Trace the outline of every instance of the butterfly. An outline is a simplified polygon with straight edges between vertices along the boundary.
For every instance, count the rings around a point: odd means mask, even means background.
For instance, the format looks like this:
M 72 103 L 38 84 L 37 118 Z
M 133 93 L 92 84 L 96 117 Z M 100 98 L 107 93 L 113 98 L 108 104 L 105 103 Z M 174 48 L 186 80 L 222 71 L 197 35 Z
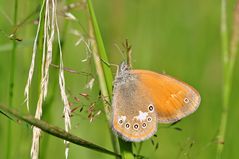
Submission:
M 120 136 L 126 141 L 139 142 L 145 140 L 149 138 L 156 133 L 157 129 L 158 123 L 172 123 L 177 121 L 183 118 L 196 111 L 200 104 L 201 98 L 198 92 L 191 86 L 185 83 L 167 75 L 154 72 L 146 70 L 136 70 L 132 69 L 128 66 L 126 62 L 122 62 L 119 67 L 116 74 L 114 82 L 112 105 L 112 129 Z

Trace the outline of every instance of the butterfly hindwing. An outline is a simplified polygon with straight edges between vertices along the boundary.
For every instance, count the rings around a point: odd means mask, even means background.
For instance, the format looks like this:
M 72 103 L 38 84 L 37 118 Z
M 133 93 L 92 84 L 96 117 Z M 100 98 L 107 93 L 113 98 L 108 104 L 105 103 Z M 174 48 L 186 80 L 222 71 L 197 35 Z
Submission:
M 113 104 L 112 102 L 113 110 L 113 117 L 112 126 L 114 131 L 126 140 L 131 141 L 139 141 L 144 140 L 152 136 L 157 130 L 157 118 L 154 107 L 154 104 L 151 97 L 143 86 L 139 84 L 141 83 L 136 76 L 133 80 L 130 80 L 119 85 L 115 86 L 113 93 Z

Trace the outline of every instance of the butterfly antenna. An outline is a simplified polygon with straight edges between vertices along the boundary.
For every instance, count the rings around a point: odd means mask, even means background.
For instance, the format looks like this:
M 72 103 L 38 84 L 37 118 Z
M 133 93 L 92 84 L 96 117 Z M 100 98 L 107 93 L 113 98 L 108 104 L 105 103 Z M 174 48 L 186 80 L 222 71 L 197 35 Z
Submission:
M 132 59 L 131 61 L 132 57 L 131 58 L 132 51 L 132 47 L 133 46 L 129 45 L 128 40 L 127 38 L 125 41 L 126 42 L 122 44 L 124 48 L 126 51 L 127 59 L 127 63 L 130 69 L 131 67 L 132 69 L 132 62 L 131 64 Z

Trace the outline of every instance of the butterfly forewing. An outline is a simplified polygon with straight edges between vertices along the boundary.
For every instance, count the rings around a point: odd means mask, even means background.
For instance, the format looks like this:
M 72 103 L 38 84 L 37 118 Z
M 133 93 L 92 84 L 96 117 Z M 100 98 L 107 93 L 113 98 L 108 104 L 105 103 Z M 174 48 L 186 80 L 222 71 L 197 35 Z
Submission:
M 174 122 L 194 112 L 198 107 L 201 99 L 199 93 L 192 87 L 185 83 L 175 79 L 169 76 L 149 71 L 143 70 L 131 70 L 131 74 L 133 74 L 137 76 L 142 85 L 146 88 L 153 100 L 157 114 L 158 118 L 158 121 L 162 123 L 169 123 Z

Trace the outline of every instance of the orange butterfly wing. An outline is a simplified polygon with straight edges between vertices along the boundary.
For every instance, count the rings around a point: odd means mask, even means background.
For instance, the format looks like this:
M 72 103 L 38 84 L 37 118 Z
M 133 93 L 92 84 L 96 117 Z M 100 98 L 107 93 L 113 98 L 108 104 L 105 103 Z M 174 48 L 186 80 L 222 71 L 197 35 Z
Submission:
M 182 118 L 194 112 L 198 107 L 200 103 L 201 99 L 201 98 L 198 92 L 191 86 L 185 83 L 175 79 L 169 76 L 149 71 L 143 70 L 131 70 L 131 74 L 136 74 L 142 84 L 145 85 L 149 92 L 153 98 L 155 106 L 158 116 L 158 121 L 162 123 L 171 123 L 181 119 Z

